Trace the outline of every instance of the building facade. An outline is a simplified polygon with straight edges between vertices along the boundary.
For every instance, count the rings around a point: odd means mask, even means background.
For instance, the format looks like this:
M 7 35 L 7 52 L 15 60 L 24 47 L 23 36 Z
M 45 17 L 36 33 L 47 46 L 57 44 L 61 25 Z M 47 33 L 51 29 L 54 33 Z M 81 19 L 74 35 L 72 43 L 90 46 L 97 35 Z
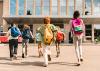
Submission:
M 75 10 L 79 10 L 81 15 L 81 19 L 82 17 L 86 26 L 86 31 L 85 38 L 83 38 L 87 41 L 90 40 L 88 41 L 94 42 L 95 37 L 97 33 L 95 29 L 97 24 L 99 27 L 100 21 L 100 0 L 1 0 L 0 3 L 0 9 L 2 9 L 2 13 L 0 12 L 1 19 L 0 21 L 2 21 L 1 25 L 3 26 L 3 31 L 5 32 L 7 31 L 9 26 L 13 21 L 17 21 L 18 22 L 18 26 L 21 30 L 23 24 L 24 24 L 25 21 L 28 21 L 30 26 L 31 30 L 35 36 L 36 30 L 36 28 L 41 25 L 43 25 L 43 20 L 45 16 L 50 16 L 51 20 L 51 23 L 57 26 L 60 26 L 63 31 L 65 31 L 65 42 L 67 43 L 72 42 L 69 40 L 71 40 L 69 28 L 69 21 L 73 16 L 73 14 Z

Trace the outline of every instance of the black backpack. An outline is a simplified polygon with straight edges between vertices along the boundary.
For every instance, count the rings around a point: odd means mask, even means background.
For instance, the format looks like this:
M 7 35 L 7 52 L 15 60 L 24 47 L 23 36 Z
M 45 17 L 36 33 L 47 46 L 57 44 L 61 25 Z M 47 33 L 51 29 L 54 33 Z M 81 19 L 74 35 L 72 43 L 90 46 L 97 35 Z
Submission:
M 30 29 L 24 29 L 22 33 L 22 38 L 25 39 L 31 39 L 32 37 L 30 33 Z

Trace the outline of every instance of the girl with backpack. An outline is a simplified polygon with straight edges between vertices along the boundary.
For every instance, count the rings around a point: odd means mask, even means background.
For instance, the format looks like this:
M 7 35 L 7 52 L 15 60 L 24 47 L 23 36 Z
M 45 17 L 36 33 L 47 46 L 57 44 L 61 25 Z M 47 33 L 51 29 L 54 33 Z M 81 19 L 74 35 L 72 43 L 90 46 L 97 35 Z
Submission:
M 43 56 L 42 49 L 42 38 L 41 33 L 38 31 L 40 28 L 41 27 L 37 28 L 36 33 L 36 41 L 38 44 L 38 51 L 39 57 Z
M 77 66 L 81 66 L 80 65 L 83 60 L 82 53 L 82 39 L 85 34 L 85 26 L 82 19 L 81 20 L 79 11 L 75 11 L 73 15 L 73 17 L 70 21 L 71 29 L 72 35 L 73 33 L 73 37 L 75 48 L 76 53 L 78 61 L 78 62 Z
M 64 33 L 61 31 L 59 25 L 57 28 L 56 38 L 55 45 L 56 43 L 56 48 L 57 56 L 55 57 L 59 57 L 60 53 L 60 46 L 59 48 L 60 43 L 64 40 Z
M 29 27 L 27 23 L 27 21 L 24 25 L 24 27 L 22 33 L 22 39 L 23 37 L 22 44 L 22 58 L 29 56 L 28 55 L 28 47 L 29 39 L 32 39 L 33 37 L 32 32 L 31 32 Z

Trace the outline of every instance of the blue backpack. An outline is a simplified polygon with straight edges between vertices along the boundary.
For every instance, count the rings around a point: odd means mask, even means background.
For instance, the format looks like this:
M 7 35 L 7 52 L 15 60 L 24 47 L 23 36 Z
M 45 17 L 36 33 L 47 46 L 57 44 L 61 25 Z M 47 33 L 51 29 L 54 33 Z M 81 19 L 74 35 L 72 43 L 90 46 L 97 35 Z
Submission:
M 19 28 L 13 27 L 11 29 L 11 35 L 12 37 L 16 37 L 20 35 L 20 31 L 17 29 Z
M 24 29 L 22 33 L 22 38 L 25 39 L 31 39 L 32 38 L 30 32 L 30 30 L 28 29 Z

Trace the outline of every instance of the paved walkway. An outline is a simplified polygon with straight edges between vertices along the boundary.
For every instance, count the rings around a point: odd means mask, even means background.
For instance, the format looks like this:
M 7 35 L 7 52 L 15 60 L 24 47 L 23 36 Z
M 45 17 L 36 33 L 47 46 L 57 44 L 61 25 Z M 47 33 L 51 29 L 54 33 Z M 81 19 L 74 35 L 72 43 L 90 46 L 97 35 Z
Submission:
M 100 46 L 98 45 L 83 45 L 84 61 L 81 66 L 77 67 L 76 65 L 75 67 L 75 63 L 77 62 L 77 60 L 75 55 L 74 46 L 71 45 L 67 46 L 61 46 L 61 54 L 59 58 L 56 58 L 56 55 L 55 46 L 52 46 L 52 60 L 49 64 L 49 66 L 45 68 L 45 67 L 42 66 L 43 62 L 43 57 L 39 58 L 37 57 L 38 55 L 37 50 L 37 46 L 33 46 L 32 43 L 29 47 L 29 57 L 27 58 L 22 59 L 21 56 L 21 45 L 19 46 L 18 53 L 18 60 L 14 61 L 9 61 L 9 52 L 8 45 L 2 46 L 0 46 L 0 71 L 100 71 Z

